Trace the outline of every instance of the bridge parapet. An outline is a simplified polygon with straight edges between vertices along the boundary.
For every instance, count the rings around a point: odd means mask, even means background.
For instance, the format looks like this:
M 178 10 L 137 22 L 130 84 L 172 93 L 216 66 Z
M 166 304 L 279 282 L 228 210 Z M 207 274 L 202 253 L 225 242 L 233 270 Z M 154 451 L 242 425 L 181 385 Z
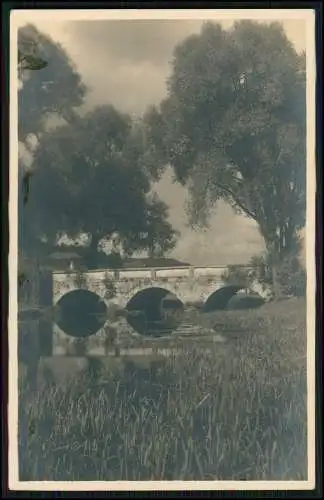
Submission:
M 112 269 L 99 269 L 86 271 L 81 274 L 91 277 L 91 279 L 102 279 L 102 276 L 105 275 L 114 280 L 119 280 L 125 278 L 129 279 L 134 278 L 155 277 L 188 277 L 192 276 L 196 277 L 203 276 L 216 276 L 220 277 L 227 268 L 223 266 L 215 266 L 203 267 L 190 266 L 186 267 L 180 267 L 168 268 L 164 267 L 158 268 L 144 268 Z M 64 281 L 69 276 L 75 276 L 79 273 L 74 272 L 76 271 L 70 272 L 57 271 L 53 272 L 56 281 Z M 249 269 L 247 266 L 241 266 L 242 268 Z
M 186 300 L 189 296 L 192 301 L 194 295 L 197 295 L 196 300 L 205 300 L 209 294 L 221 287 L 225 286 L 222 276 L 227 267 L 216 266 L 203 267 L 187 266 L 189 267 L 163 268 L 155 268 L 101 269 L 87 271 L 80 274 L 76 272 L 53 272 L 53 288 L 54 302 L 57 302 L 65 293 L 82 288 L 87 289 L 96 293 L 105 300 L 107 291 L 106 282 L 107 280 L 114 283 L 116 290 L 116 302 L 123 303 L 129 300 L 132 294 L 137 293 L 143 288 L 158 287 L 164 288 L 179 296 L 180 300 Z

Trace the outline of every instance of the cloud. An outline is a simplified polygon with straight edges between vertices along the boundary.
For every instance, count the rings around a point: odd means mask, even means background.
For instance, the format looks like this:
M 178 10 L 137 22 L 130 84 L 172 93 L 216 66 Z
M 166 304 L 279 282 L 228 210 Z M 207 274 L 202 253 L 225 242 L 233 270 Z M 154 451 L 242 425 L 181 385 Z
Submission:
M 108 52 L 111 58 L 115 60 L 117 64 L 140 64 L 149 62 L 158 68 L 165 67 L 171 60 L 174 47 L 178 43 L 191 33 L 198 32 L 202 26 L 202 21 L 188 21 L 166 20 L 147 20 L 125 21 L 121 20 L 107 21 L 79 21 L 70 23 L 70 33 L 75 39 L 80 41 L 87 50 L 93 51 L 93 57 L 104 57 Z
M 166 94 L 166 80 L 171 68 L 170 64 L 174 47 L 187 36 L 194 32 L 199 32 L 203 21 L 161 21 L 80 21 L 60 23 L 36 23 L 38 28 L 48 33 L 65 47 L 71 58 L 76 65 L 90 91 L 86 101 L 86 109 L 105 103 L 112 103 L 122 111 L 140 115 L 150 104 L 158 103 Z
M 48 33 L 63 45 L 75 63 L 90 91 L 86 103 L 86 109 L 104 103 L 112 103 L 122 111 L 138 114 L 142 113 L 148 105 L 159 102 L 166 94 L 166 80 L 171 70 L 171 62 L 175 46 L 191 34 L 199 33 L 202 25 L 205 21 L 201 20 L 162 20 L 92 20 L 86 21 L 48 22 L 40 21 L 36 23 L 39 29 Z M 284 20 L 282 23 L 288 36 L 299 51 L 305 48 L 305 22 L 300 20 Z M 224 28 L 228 29 L 232 26 L 234 21 L 229 19 L 220 21 Z
M 221 265 L 247 263 L 251 256 L 260 252 L 264 248 L 262 239 L 255 222 L 245 217 L 236 215 L 230 206 L 220 201 L 217 206 L 211 218 L 209 228 L 203 231 L 195 231 L 187 227 L 187 221 L 185 211 L 185 206 L 187 198 L 187 190 L 172 181 L 173 176 L 170 168 L 156 187 L 157 192 L 169 206 L 170 220 L 175 228 L 182 233 L 176 247 L 170 255 L 196 265 Z

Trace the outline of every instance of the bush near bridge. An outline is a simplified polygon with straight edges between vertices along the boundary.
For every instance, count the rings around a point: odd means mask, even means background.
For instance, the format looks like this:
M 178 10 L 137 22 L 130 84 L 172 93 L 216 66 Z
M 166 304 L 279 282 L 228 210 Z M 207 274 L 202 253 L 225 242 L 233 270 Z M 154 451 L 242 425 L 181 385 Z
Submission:
M 202 315 L 201 320 L 234 340 L 217 346 L 212 354 L 203 353 L 199 348 L 184 349 L 181 357 L 168 358 L 158 371 L 126 371 L 124 377 L 106 376 L 105 381 L 91 380 L 88 373 L 68 387 L 48 386 L 20 406 L 20 480 L 269 480 L 307 480 L 306 335 L 306 308 L 304 299 L 291 299 L 276 303 L 270 303 L 256 310 L 244 311 L 226 311 Z M 19 397 L 27 396 L 22 389 Z
M 242 283 L 242 287 L 248 289 L 253 282 L 255 280 L 261 284 L 264 290 L 270 291 L 269 297 L 274 298 L 273 281 L 272 271 L 271 267 L 270 256 L 265 253 L 263 255 L 253 256 L 249 263 L 249 267 L 245 269 L 237 265 L 229 265 L 222 275 L 224 282 L 229 285 Z M 306 270 L 302 264 L 298 255 L 299 245 L 297 245 L 296 251 L 288 253 L 277 268 L 277 280 L 280 287 L 281 297 L 287 296 L 302 297 L 306 297 L 306 289 L 307 277 Z M 250 300 L 250 305 L 248 300 L 246 306 L 251 305 L 253 308 L 253 299 Z M 256 308 L 259 304 L 255 300 Z

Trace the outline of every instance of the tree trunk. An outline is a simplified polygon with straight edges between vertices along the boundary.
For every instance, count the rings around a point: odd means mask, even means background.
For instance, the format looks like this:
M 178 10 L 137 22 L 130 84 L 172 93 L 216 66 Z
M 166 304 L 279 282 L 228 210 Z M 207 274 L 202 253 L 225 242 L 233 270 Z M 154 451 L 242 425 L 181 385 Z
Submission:
M 97 235 L 92 233 L 91 238 L 91 242 L 87 250 L 87 252 L 86 263 L 87 267 L 96 267 L 98 263 L 99 257 L 98 252 L 98 248 L 99 242 L 101 238 Z
M 282 293 L 281 286 L 278 274 L 278 263 L 276 262 L 275 261 L 272 265 L 272 278 L 273 286 L 274 300 L 277 301 L 281 299 Z
M 98 235 L 92 233 L 91 238 L 90 249 L 91 247 L 91 252 L 94 253 L 98 251 L 98 247 L 99 241 L 100 239 Z
M 276 240 L 271 239 L 269 240 L 264 236 L 267 255 L 268 264 L 271 271 L 272 290 L 274 297 L 275 301 L 279 300 L 282 294 L 279 273 L 281 256 L 280 249 L 280 237 Z
M 26 325 L 21 325 L 20 335 L 20 341 L 23 342 L 23 338 L 25 335 L 26 342 L 22 349 L 26 352 L 22 354 L 23 361 L 25 361 L 27 365 L 27 372 L 26 377 L 29 390 L 33 391 L 37 389 L 37 380 L 40 357 L 39 328 L 39 322 L 36 321 Z M 25 306 L 34 307 L 39 307 L 39 269 L 38 264 L 33 260 L 29 265 L 28 279 L 30 280 L 30 288 L 28 296 L 26 299 Z

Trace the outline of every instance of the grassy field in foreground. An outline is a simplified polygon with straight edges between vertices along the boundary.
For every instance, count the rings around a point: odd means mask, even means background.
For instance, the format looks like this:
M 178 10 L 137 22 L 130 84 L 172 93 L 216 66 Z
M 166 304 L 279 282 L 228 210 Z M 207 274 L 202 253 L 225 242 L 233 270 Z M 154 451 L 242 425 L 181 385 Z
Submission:
M 217 330 L 225 334 L 242 329 L 242 336 L 209 354 L 185 348 L 181 357 L 168 358 L 158 371 L 127 370 L 122 378 L 112 375 L 102 383 L 91 379 L 87 374 L 67 387 L 49 386 L 34 395 L 28 406 L 20 400 L 20 480 L 288 480 L 307 480 L 306 351 L 306 308 L 303 300 L 291 300 L 264 306 L 258 310 L 209 314 L 202 316 L 202 323 L 217 326 Z M 21 389 L 21 399 L 26 394 Z

